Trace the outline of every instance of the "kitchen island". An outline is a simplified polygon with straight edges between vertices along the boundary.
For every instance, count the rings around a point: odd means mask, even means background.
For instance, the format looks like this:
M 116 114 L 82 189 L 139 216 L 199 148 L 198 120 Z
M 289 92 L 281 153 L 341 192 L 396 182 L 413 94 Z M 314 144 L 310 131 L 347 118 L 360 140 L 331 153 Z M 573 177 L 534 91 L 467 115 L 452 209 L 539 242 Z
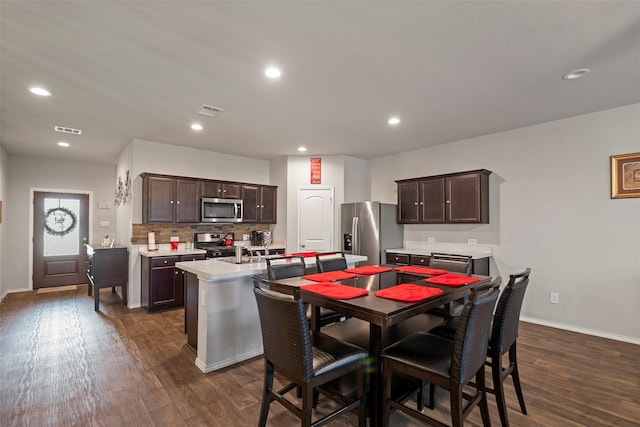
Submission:
M 210 372 L 262 354 L 263 350 L 259 318 L 253 290 L 252 276 L 256 274 L 266 275 L 266 261 L 249 262 L 246 258 L 242 264 L 235 264 L 234 258 L 215 258 L 199 261 L 177 262 L 175 267 L 187 272 L 187 288 L 185 304 L 185 313 L 188 342 L 197 352 L 195 363 L 203 372 Z M 356 263 L 366 261 L 367 257 L 346 255 L 348 267 L 354 267 Z M 315 257 L 304 258 L 309 271 L 315 267 Z

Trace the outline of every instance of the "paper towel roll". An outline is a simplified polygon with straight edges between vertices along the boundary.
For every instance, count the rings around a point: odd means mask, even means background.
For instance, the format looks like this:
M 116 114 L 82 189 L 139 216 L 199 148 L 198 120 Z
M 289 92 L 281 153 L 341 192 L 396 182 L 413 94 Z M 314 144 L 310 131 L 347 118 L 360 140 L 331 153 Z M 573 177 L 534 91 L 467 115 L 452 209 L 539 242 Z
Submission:
M 148 250 L 156 250 L 157 248 L 155 242 L 155 233 L 153 232 L 149 232 L 148 235 Z

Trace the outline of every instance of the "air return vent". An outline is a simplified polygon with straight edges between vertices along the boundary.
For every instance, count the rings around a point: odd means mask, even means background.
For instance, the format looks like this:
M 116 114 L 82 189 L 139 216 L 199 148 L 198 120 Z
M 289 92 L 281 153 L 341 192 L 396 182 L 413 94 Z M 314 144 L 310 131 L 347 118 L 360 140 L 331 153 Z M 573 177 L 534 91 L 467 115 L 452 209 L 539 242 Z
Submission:
M 203 105 L 199 111 L 197 112 L 200 114 L 213 117 L 220 113 L 224 111 L 225 110 L 221 108 L 208 105 Z
M 59 126 L 54 126 L 54 130 L 58 132 L 67 133 L 69 134 L 80 135 L 82 134 L 82 130 L 67 127 Z

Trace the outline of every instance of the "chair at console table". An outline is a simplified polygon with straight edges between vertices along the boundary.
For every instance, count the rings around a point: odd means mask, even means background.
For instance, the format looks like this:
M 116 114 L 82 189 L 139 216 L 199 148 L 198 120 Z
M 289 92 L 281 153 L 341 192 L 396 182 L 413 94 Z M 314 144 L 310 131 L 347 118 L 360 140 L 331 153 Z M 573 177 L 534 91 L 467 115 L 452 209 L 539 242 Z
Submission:
M 122 290 L 122 305 L 127 305 L 128 264 L 129 257 L 127 248 L 122 246 L 118 246 L 111 248 L 98 245 L 87 245 L 87 266 L 88 288 L 88 296 L 91 296 L 93 287 L 95 288 L 94 295 L 95 304 L 94 307 L 95 311 L 99 311 L 99 297 L 101 288 L 110 287 L 115 294 L 115 287 L 120 286 Z

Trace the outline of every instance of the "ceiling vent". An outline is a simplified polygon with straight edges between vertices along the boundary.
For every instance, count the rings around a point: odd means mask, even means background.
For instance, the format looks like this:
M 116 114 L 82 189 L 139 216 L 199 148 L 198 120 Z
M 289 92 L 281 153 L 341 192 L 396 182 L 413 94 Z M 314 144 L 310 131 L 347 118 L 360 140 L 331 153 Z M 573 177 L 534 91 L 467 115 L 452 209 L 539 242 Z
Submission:
M 82 134 L 82 130 L 76 129 L 60 126 L 54 126 L 54 130 L 58 132 L 67 133 L 69 134 L 80 135 Z
M 225 110 L 221 108 L 208 105 L 203 105 L 199 111 L 197 112 L 200 114 L 213 117 L 220 113 L 224 111 Z

